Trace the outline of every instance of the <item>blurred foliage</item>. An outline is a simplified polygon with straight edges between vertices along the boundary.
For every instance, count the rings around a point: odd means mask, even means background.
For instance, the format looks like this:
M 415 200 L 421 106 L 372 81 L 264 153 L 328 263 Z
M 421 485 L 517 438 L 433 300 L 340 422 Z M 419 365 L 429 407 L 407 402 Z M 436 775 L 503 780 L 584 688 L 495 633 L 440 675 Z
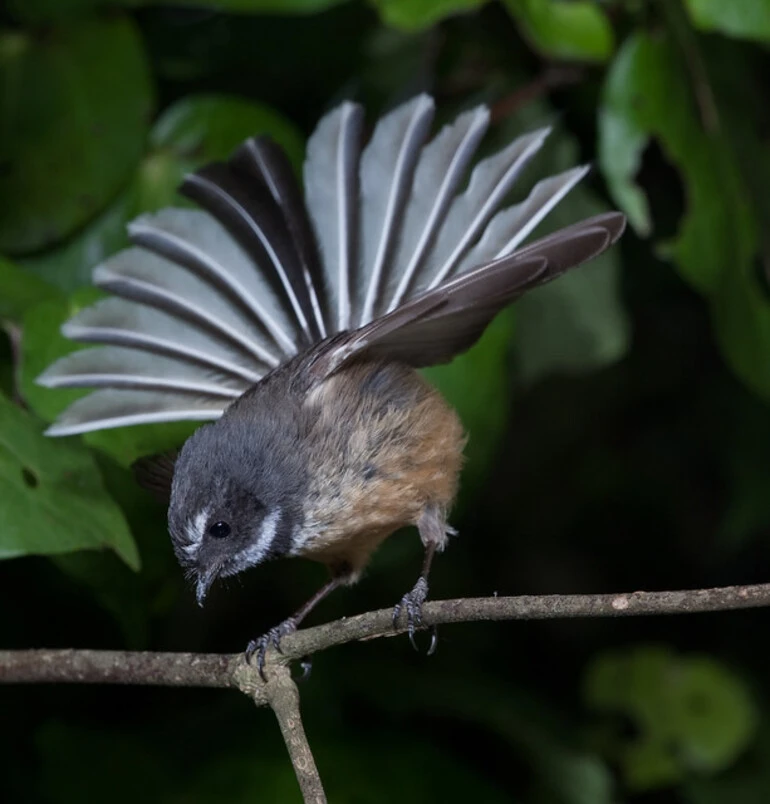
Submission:
M 757 582 L 770 562 L 770 304 L 770 158 L 765 85 L 769 77 L 770 0 L 9 0 L 0 10 L 0 559 L 3 602 L 2 645 L 234 651 L 295 608 L 321 579 L 317 568 L 289 562 L 249 573 L 199 611 L 171 553 L 163 509 L 136 487 L 126 466 L 137 456 L 180 444 L 191 425 L 138 427 L 54 441 L 43 436 L 44 425 L 82 392 L 40 388 L 34 379 L 52 360 L 75 347 L 58 333 L 62 322 L 99 295 L 88 285 L 92 267 L 127 244 L 125 225 L 137 215 L 182 201 L 175 190 L 185 172 L 228 153 L 247 136 L 267 132 L 283 146 L 299 172 L 307 135 L 322 112 L 346 96 L 365 102 L 369 118 L 420 90 L 439 98 L 439 124 L 472 103 L 489 102 L 494 122 L 485 147 L 490 150 L 526 130 L 549 124 L 555 129 L 524 184 L 582 161 L 598 168 L 547 220 L 548 230 L 617 205 L 632 224 L 621 245 L 590 266 L 532 294 L 501 315 L 471 353 L 426 373 L 459 410 L 470 435 L 463 489 L 453 520 L 461 534 L 438 564 L 432 590 L 436 596 L 605 591 Z M 515 801 L 524 804 L 752 804 L 770 799 L 766 615 L 762 611 L 685 618 L 461 626 L 442 630 L 439 654 L 427 662 L 399 639 L 351 646 L 319 656 L 303 697 L 308 732 L 333 802 Z M 231 693 L 189 690 L 0 689 L 1 800 L 46 804 L 95 801 L 296 801 L 300 798 L 274 722 Z M 391 604 L 412 584 L 419 562 L 418 540 L 409 534 L 385 545 L 364 582 L 324 604 L 324 619 Z

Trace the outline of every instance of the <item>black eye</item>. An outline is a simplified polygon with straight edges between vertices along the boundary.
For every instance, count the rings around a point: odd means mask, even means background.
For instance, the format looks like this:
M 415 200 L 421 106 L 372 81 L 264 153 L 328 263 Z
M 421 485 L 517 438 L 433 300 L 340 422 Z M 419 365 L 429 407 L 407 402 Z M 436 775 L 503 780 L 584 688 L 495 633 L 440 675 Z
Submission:
M 209 535 L 216 539 L 226 538 L 230 535 L 231 531 L 229 524 L 223 521 L 218 521 L 211 525 L 208 530 Z

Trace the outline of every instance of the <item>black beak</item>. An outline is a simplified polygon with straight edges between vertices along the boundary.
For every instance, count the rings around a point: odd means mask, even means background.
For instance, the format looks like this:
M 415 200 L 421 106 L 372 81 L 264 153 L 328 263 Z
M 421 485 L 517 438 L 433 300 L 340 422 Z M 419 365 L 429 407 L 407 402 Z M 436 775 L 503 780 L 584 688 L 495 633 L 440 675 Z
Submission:
M 196 589 L 196 598 L 199 606 L 203 606 L 207 594 L 211 586 L 218 574 L 219 566 L 215 565 L 206 570 L 199 572 Z

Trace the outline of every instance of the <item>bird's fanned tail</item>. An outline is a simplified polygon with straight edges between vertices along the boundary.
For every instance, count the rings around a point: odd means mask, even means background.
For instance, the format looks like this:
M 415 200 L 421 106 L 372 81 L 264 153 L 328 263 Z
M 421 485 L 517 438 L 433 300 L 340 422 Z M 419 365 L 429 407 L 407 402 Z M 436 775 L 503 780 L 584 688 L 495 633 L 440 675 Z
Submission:
M 100 389 L 69 407 L 48 431 L 56 436 L 130 424 L 219 417 L 231 402 L 278 365 L 329 337 L 328 347 L 316 370 L 328 375 L 356 355 L 367 352 L 421 366 L 447 361 L 474 343 L 497 312 L 526 291 L 601 253 L 620 237 L 625 219 L 618 212 L 597 216 L 523 247 L 524 240 L 588 171 L 584 166 L 539 181 L 523 202 L 504 208 L 509 192 L 546 138 L 548 129 L 526 134 L 476 165 L 468 180 L 468 168 L 490 121 L 483 106 L 462 114 L 426 143 L 434 109 L 432 99 L 421 95 L 382 118 L 362 151 L 363 112 L 357 104 L 345 103 L 324 117 L 309 140 L 304 171 L 304 194 L 283 151 L 265 136 L 248 140 L 225 162 L 209 165 L 186 178 L 181 190 L 204 210 L 168 209 L 140 217 L 128 227 L 134 245 L 94 269 L 94 283 L 116 296 L 82 311 L 62 329 L 73 340 L 104 346 L 71 354 L 51 366 L 38 380 L 49 387 L 94 387 Z

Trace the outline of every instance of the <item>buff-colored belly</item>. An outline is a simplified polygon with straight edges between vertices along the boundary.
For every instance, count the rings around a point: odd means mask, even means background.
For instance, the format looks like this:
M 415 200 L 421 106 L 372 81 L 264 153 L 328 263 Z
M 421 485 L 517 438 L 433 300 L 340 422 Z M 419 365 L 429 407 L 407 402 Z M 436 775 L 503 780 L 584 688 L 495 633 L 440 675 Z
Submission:
M 297 554 L 337 567 L 347 566 L 353 574 L 361 570 L 374 549 L 397 528 L 417 523 L 425 508 L 432 507 L 444 515 L 454 501 L 465 438 L 458 417 L 437 392 L 418 373 L 404 366 L 370 363 L 357 365 L 326 382 L 309 400 L 313 424 L 313 454 L 320 458 L 312 465 L 304 541 Z

